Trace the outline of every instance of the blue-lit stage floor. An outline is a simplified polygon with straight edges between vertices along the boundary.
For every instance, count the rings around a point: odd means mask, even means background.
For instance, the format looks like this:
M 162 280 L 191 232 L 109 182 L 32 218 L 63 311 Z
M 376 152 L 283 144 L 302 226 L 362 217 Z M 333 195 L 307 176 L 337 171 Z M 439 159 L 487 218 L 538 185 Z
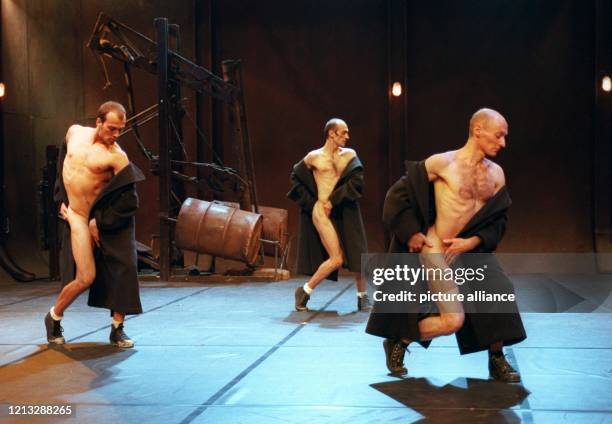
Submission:
M 514 276 L 520 303 L 533 302 L 534 294 L 520 288 L 529 278 L 546 278 L 550 287 L 563 287 L 559 296 L 575 313 L 528 313 L 523 316 L 529 339 L 506 350 L 508 358 L 522 373 L 523 384 L 513 385 L 488 381 L 487 353 L 459 356 L 454 337 L 437 339 L 427 351 L 415 345 L 405 359 L 410 375 L 403 380 L 387 376 L 381 339 L 363 333 L 368 314 L 356 312 L 355 289 L 350 279 L 320 284 L 309 303 L 314 312 L 293 312 L 293 290 L 305 280 L 297 278 L 288 282 L 210 285 L 143 283 L 141 295 L 145 313 L 127 319 L 125 330 L 136 342 L 135 349 L 123 350 L 108 346 L 109 312 L 87 307 L 85 294 L 68 310 L 62 323 L 68 343 L 63 347 L 49 348 L 44 337 L 43 319 L 59 289 L 59 283 L 0 283 L 0 422 L 54 422 L 49 418 L 8 416 L 8 405 L 72 404 L 76 411 L 66 422 L 169 423 L 275 423 L 500 422 L 573 423 L 612 422 L 612 299 L 592 298 L 571 288 L 584 286 L 580 278 L 557 280 L 553 277 Z M 601 284 L 609 283 L 611 276 L 603 277 Z

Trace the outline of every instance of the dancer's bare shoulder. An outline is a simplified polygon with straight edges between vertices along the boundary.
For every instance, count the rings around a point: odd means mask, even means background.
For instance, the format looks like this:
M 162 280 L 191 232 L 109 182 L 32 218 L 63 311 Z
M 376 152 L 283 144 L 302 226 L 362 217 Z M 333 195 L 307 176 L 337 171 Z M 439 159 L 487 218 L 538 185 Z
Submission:
M 96 132 L 94 128 L 83 126 L 76 124 L 70 126 L 67 132 L 65 137 L 66 143 L 68 143 L 74 140 L 77 142 L 85 141 L 89 141 L 93 137 L 93 133 Z
M 453 161 L 457 151 L 449 151 L 447 152 L 439 153 L 431 156 L 425 160 L 425 166 L 428 176 L 429 181 L 433 181 L 437 179 L 441 176 L 443 172 Z
M 316 149 L 309 152 L 304 158 L 304 162 L 309 169 L 311 169 L 316 166 L 315 165 L 316 160 L 321 156 L 322 152 L 322 148 L 318 149 Z
M 350 160 L 357 156 L 356 152 L 354 149 L 345 147 L 341 147 L 339 151 L 339 156 L 341 156 L 345 158 L 346 160 Z
M 502 187 L 506 184 L 504 171 L 502 167 L 498 164 L 494 162 L 487 158 L 485 158 L 484 161 L 495 184 L 495 193 Z

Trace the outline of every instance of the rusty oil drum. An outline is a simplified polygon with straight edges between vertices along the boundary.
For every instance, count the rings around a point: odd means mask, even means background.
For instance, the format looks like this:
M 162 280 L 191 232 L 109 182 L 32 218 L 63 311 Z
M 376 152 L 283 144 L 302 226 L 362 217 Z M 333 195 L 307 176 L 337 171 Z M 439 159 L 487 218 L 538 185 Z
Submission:
M 263 216 L 263 221 L 262 238 L 266 240 L 275 241 L 279 243 L 279 249 L 278 254 L 281 256 L 287 247 L 288 241 L 288 211 L 285 209 L 276 208 L 267 206 L 258 206 L 258 212 Z M 274 245 L 268 243 L 264 243 L 263 246 L 264 255 L 269 256 L 275 256 L 275 250 Z M 226 201 L 214 201 L 214 203 L 219 203 L 231 207 L 239 209 L 240 207 L 239 203 Z
M 260 239 L 262 234 L 263 222 L 261 215 L 220 204 L 192 198 L 188 198 L 182 205 L 177 220 L 175 235 L 176 244 L 179 249 L 188 250 L 252 264 L 256 262 L 261 243 Z
M 258 211 L 263 215 L 263 233 L 262 238 L 267 240 L 278 241 L 279 243 L 279 254 L 282 254 L 286 249 L 288 241 L 288 210 L 265 206 L 259 206 Z M 268 256 L 274 256 L 274 246 L 264 242 L 264 254 Z

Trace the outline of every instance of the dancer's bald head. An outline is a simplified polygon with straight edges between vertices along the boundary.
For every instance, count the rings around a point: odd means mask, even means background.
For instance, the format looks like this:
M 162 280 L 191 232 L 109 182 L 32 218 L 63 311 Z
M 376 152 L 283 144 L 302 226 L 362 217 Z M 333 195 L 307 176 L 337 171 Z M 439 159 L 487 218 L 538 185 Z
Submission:
M 345 121 L 339 118 L 332 118 L 325 124 L 324 129 L 324 139 L 327 139 L 329 135 L 329 131 L 331 130 L 335 130 L 341 127 L 347 127 L 347 125 Z
M 490 123 L 501 122 L 506 122 L 505 118 L 498 112 L 492 109 L 488 108 L 482 108 L 475 112 L 472 116 L 469 123 L 469 136 L 473 135 L 474 126 L 479 125 L 486 128 Z

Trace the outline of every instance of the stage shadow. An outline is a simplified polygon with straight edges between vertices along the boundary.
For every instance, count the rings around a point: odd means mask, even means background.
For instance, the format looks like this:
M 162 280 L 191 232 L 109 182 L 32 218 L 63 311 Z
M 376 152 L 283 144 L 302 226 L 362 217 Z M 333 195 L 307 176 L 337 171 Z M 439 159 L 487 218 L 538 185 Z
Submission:
M 90 379 L 89 384 L 89 388 L 96 388 L 113 383 L 116 368 L 115 367 L 137 352 L 133 349 L 122 349 L 107 343 L 98 343 L 88 342 L 84 343 L 71 343 L 53 348 L 65 355 L 69 359 L 85 366 L 95 373 L 95 377 Z
M 324 328 L 331 328 L 335 329 L 352 327 L 356 325 L 363 325 L 363 323 L 367 321 L 369 314 L 364 312 L 358 312 L 356 311 L 342 314 L 337 311 L 330 311 L 326 310 L 322 311 L 314 310 L 310 310 L 307 312 L 299 312 L 295 311 L 291 313 L 285 318 L 282 320 L 285 322 L 299 324 L 304 322 Z
M 70 343 L 62 346 L 54 345 L 40 345 L 38 352 L 27 356 L 16 362 L 0 367 L 0 379 L 3 383 L 0 387 L 0 399 L 10 399 L 14 401 L 32 402 L 60 400 L 69 395 L 84 393 L 97 388 L 113 384 L 117 380 L 117 376 L 121 371 L 121 363 L 137 352 L 133 350 L 123 350 L 105 343 Z M 31 389 L 36 386 L 36 390 Z
M 530 393 L 521 385 L 504 383 L 495 381 L 470 378 L 459 378 L 443 386 L 436 386 L 427 379 L 423 378 L 408 378 L 403 380 L 371 384 L 371 387 L 412 409 L 424 417 L 416 422 L 447 422 L 458 423 L 462 422 L 475 423 L 483 422 L 494 423 L 521 422 L 521 417 L 512 408 L 521 409 L 521 405 Z

